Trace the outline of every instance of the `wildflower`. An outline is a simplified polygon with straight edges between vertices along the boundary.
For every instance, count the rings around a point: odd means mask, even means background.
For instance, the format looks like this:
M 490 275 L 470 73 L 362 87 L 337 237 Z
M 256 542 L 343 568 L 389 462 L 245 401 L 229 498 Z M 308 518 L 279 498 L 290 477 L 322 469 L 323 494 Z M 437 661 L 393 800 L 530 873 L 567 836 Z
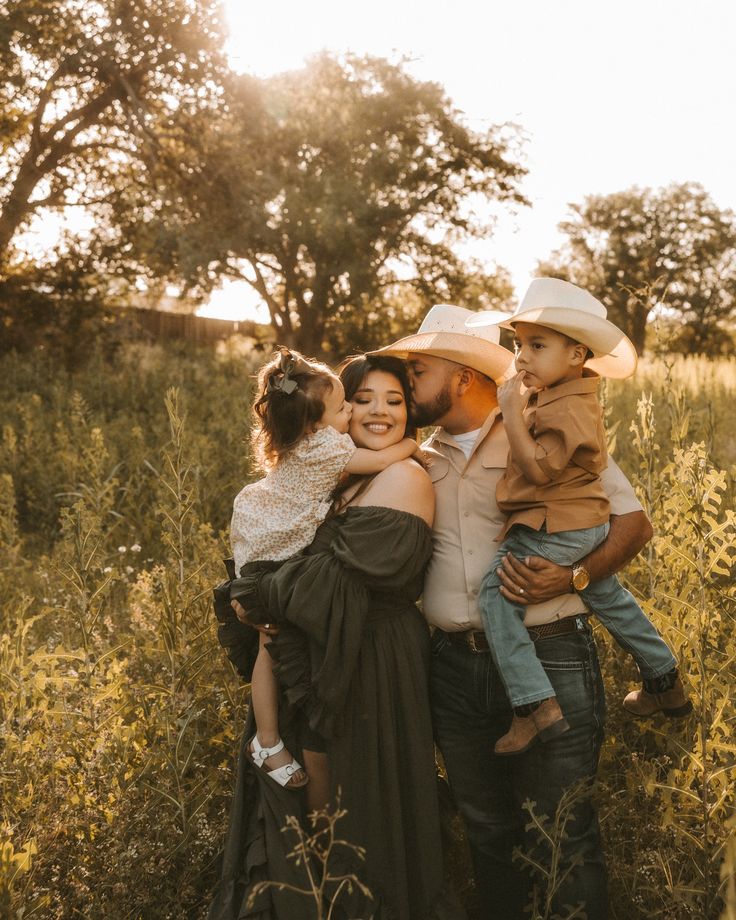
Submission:
M 121 554 L 123 554 L 127 551 L 127 547 L 125 546 L 119 546 L 118 548 L 118 552 Z
M 136 543 L 134 543 L 130 548 L 131 552 L 136 553 L 140 552 L 142 548 L 140 544 Z
M 105 568 L 104 566 L 103 572 L 104 574 L 108 574 L 112 571 L 112 567 L 110 566 L 106 566 Z

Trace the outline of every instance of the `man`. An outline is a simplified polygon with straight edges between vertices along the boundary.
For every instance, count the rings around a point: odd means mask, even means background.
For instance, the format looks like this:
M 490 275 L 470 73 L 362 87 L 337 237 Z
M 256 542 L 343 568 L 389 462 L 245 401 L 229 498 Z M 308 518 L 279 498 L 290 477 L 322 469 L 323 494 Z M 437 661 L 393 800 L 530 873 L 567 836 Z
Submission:
M 570 726 L 570 731 L 513 758 L 494 756 L 494 745 L 508 730 L 513 716 L 483 631 L 476 597 L 495 553 L 504 518 L 495 501 L 495 487 L 507 463 L 508 445 L 496 397 L 496 385 L 510 369 L 514 356 L 498 344 L 498 329 L 465 326 L 474 313 L 459 307 L 439 304 L 430 311 L 417 333 L 379 351 L 405 358 L 410 365 L 416 424 L 440 426 L 425 444 L 436 495 L 433 556 L 425 582 L 423 611 L 434 629 L 432 643 L 431 699 L 437 745 L 443 756 L 451 788 L 467 828 L 483 920 L 521 920 L 531 899 L 529 871 L 511 857 L 516 846 L 544 861 L 549 855 L 533 831 L 523 831 L 530 818 L 522 806 L 531 799 L 536 814 L 553 818 L 564 792 L 575 783 L 593 784 L 603 735 L 605 705 L 600 670 L 585 607 L 575 590 L 615 572 L 638 553 L 652 535 L 650 525 L 622 472 L 611 462 L 601 478 L 611 503 L 610 536 L 572 570 L 533 556 L 523 560 L 507 557 L 500 572 L 504 593 L 529 606 L 525 622 Z M 557 877 L 570 870 L 555 899 L 555 908 L 584 904 L 588 920 L 604 920 L 608 916 L 606 872 L 596 815 L 588 794 L 580 795 L 562 843 L 563 861 Z

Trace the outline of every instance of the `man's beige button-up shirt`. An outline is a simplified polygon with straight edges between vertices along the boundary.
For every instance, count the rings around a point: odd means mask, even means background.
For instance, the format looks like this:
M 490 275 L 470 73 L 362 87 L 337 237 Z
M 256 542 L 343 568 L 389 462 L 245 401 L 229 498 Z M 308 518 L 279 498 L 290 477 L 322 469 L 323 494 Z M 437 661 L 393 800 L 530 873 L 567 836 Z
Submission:
M 436 507 L 433 534 L 434 550 L 425 580 L 423 599 L 423 611 L 429 623 L 446 631 L 482 629 L 478 600 L 480 585 L 498 549 L 497 539 L 505 523 L 505 517 L 496 504 L 496 486 L 505 469 L 509 445 L 497 407 L 488 415 L 468 460 L 451 435 L 439 429 L 423 444 L 430 461 L 429 473 L 435 489 Z M 629 483 L 611 459 L 607 468 L 602 472 L 601 479 L 611 504 L 611 515 L 643 510 Z M 536 625 L 584 612 L 585 608 L 577 594 L 566 594 L 547 602 L 527 607 L 526 625 Z

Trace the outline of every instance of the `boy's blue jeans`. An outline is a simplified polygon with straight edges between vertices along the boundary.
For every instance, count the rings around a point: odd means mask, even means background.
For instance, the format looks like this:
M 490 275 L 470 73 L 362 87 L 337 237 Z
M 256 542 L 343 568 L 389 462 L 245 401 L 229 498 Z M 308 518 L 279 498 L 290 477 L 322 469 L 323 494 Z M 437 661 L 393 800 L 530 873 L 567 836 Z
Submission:
M 536 655 L 533 643 L 523 622 L 526 608 L 506 599 L 499 590 L 500 580 L 496 572 L 505 554 L 509 552 L 520 558 L 536 555 L 561 565 L 572 565 L 589 553 L 606 538 L 609 524 L 596 527 L 550 534 L 543 528 L 537 531 L 523 525 L 514 525 L 501 546 L 481 587 L 479 602 L 483 624 L 495 661 L 513 708 L 540 701 L 555 695 L 554 690 Z M 671 651 L 631 595 L 614 575 L 589 585 L 581 594 L 585 603 L 621 646 L 634 657 L 643 678 L 656 678 L 672 670 L 677 665 Z

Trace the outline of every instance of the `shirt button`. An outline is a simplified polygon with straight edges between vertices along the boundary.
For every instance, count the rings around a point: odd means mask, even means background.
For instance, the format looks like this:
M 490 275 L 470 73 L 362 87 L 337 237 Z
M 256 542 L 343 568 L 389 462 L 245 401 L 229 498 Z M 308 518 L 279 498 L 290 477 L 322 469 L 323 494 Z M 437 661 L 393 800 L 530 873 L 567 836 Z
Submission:
M 473 551 L 474 552 L 472 549 L 468 549 L 468 555 L 473 555 Z
M 470 512 L 469 511 L 465 511 L 464 513 L 464 517 L 466 517 L 466 518 L 470 516 Z

